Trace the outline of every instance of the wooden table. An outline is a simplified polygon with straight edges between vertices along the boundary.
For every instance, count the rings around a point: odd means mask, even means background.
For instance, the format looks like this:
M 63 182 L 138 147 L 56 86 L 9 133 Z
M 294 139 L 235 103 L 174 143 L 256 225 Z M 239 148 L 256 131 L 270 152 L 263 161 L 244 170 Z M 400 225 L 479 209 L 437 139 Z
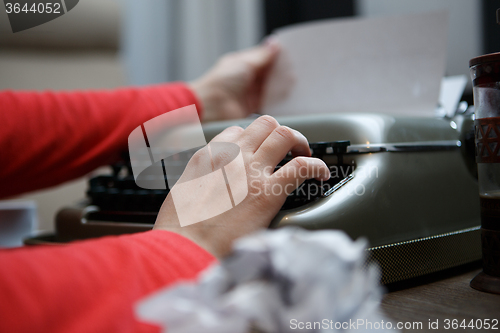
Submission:
M 490 294 L 472 289 L 469 285 L 470 280 L 481 270 L 479 264 L 475 263 L 411 281 L 388 286 L 389 292 L 383 297 L 382 306 L 387 316 L 395 322 L 422 322 L 422 327 L 419 331 L 450 332 L 500 332 L 500 295 Z M 471 320 L 498 319 L 497 330 L 481 330 L 461 327 L 445 330 L 447 318 L 450 325 L 455 318 L 459 324 L 464 320 L 468 325 Z M 438 320 L 439 330 L 429 330 L 429 319 L 432 323 Z M 417 331 L 417 329 L 409 329 L 402 332 Z

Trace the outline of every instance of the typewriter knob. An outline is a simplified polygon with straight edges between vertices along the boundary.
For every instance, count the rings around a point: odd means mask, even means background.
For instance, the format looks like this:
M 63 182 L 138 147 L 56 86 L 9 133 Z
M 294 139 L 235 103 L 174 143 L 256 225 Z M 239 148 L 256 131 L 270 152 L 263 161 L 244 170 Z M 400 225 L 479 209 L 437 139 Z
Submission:
M 312 150 L 312 154 L 317 156 L 319 157 L 325 155 L 326 153 L 327 148 L 330 146 L 330 142 L 314 142 L 316 143 L 312 143 L 309 145 Z
M 333 150 L 332 154 L 342 154 L 347 152 L 347 148 L 350 144 L 350 141 L 346 140 L 342 140 L 344 141 L 335 141 L 330 143 Z

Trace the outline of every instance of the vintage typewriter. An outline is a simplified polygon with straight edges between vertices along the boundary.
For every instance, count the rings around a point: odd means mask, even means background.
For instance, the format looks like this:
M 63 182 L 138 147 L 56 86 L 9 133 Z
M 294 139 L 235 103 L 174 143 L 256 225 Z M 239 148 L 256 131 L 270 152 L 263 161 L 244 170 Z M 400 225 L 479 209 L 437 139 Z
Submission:
M 475 176 L 474 147 L 471 115 L 465 112 L 452 118 L 418 118 L 370 114 L 329 114 L 286 117 L 278 118 L 280 123 L 299 130 L 308 138 L 313 155 L 323 159 L 333 172 L 329 182 L 307 181 L 302 188 L 292 193 L 270 226 L 274 228 L 290 225 L 312 229 L 342 229 L 353 238 L 366 237 L 370 243 L 370 259 L 378 262 L 382 270 L 382 283 L 391 283 L 479 260 L 481 256 L 478 188 Z M 153 226 L 157 213 L 169 190 L 146 190 L 135 186 L 129 163 L 125 157 L 123 162 L 114 165 L 112 174 L 90 178 L 86 201 L 80 205 L 61 209 L 56 218 L 56 235 L 31 241 L 66 241 L 149 230 Z M 247 126 L 252 119 L 212 123 L 203 127 L 207 141 L 231 125 Z

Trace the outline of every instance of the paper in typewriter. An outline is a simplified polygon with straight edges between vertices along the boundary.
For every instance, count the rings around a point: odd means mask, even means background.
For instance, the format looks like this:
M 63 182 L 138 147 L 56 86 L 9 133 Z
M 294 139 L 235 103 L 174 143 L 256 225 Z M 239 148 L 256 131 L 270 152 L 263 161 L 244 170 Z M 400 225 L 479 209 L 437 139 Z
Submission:
M 434 115 L 438 100 L 440 85 L 445 69 L 448 19 L 446 12 L 432 12 L 405 16 L 361 19 L 351 19 L 329 20 L 296 25 L 280 29 L 275 33 L 274 38 L 280 43 L 282 50 L 272 71 L 266 88 L 263 113 L 273 115 L 350 112 L 401 114 L 429 116 Z

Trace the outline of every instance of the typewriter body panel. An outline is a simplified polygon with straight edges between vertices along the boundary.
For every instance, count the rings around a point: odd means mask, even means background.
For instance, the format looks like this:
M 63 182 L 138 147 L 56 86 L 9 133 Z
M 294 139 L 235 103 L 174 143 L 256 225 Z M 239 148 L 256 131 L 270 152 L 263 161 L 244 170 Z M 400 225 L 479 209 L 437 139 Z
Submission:
M 307 198 L 296 197 L 291 205 L 285 205 L 271 223 L 271 227 L 298 226 L 311 230 L 330 229 L 344 230 L 354 239 L 365 236 L 369 241 L 371 258 L 380 264 L 383 283 L 390 283 L 426 274 L 480 259 L 481 252 L 479 228 L 480 220 L 477 182 L 467 163 L 464 142 L 460 141 L 464 126 L 460 124 L 464 119 L 423 118 L 369 114 L 323 114 L 317 115 L 278 117 L 279 123 L 299 130 L 309 139 L 314 156 L 322 158 L 330 168 L 336 179 L 328 190 Z M 56 219 L 56 229 L 61 240 L 79 239 L 108 234 L 116 234 L 147 230 L 152 227 L 156 214 L 153 210 L 158 208 L 167 192 L 135 190 L 135 196 L 148 203 L 148 211 L 137 211 L 141 204 L 126 202 L 130 189 L 116 189 L 117 184 L 104 178 L 105 182 L 94 178 L 89 182 L 107 188 L 100 193 L 92 192 L 91 202 L 82 206 L 62 209 Z M 254 119 L 210 123 L 203 126 L 207 142 L 227 127 L 235 125 L 247 127 Z M 332 148 L 336 142 L 350 140 L 350 145 L 340 153 Z M 181 135 L 190 136 L 190 129 L 183 129 Z M 123 180 L 126 186 L 133 186 L 133 180 Z M 318 143 L 329 145 L 330 152 L 326 149 Z

